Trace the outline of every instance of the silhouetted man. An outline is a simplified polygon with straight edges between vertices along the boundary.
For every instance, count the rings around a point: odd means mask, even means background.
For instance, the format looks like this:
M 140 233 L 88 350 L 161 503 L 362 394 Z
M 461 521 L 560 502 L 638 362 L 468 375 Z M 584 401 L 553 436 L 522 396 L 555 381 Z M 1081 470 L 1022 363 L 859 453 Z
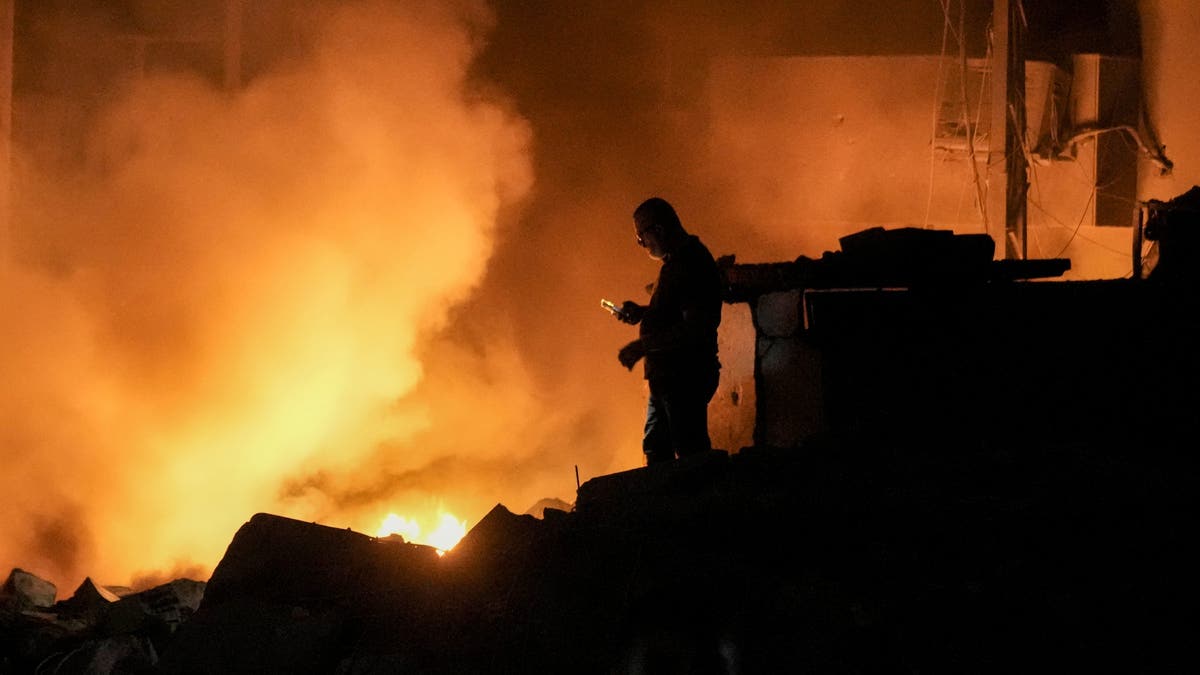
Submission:
M 667 201 L 657 197 L 646 200 L 633 213 L 637 243 L 646 249 L 651 257 L 663 263 L 647 307 L 626 300 L 616 315 L 618 319 L 632 325 L 640 324 L 640 337 L 622 348 L 617 358 L 629 370 L 644 357 L 644 374 L 650 388 L 643 442 L 647 465 L 710 450 L 711 442 L 708 434 L 707 407 L 717 387 L 720 367 L 717 343 L 717 331 L 721 316 L 721 276 L 713 257 L 699 238 L 685 231 L 674 209 Z

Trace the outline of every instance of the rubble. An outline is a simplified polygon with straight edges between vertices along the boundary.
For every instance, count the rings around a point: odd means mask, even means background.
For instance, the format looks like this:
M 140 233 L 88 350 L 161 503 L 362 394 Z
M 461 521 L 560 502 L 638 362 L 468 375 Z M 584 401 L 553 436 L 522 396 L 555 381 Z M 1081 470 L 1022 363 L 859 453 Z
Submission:
M 131 593 L 114 601 L 103 618 L 101 629 L 108 634 L 122 634 L 139 632 L 151 629 L 165 628 L 168 633 L 173 631 L 197 610 L 205 591 L 206 583 L 187 579 L 177 579 L 138 593 Z
M 103 587 L 96 584 L 89 576 L 78 586 L 71 597 L 55 604 L 52 608 L 57 615 L 82 620 L 89 623 L 94 623 L 108 610 L 110 605 L 120 599 L 116 594 Z
M 568 512 L 572 510 L 573 505 L 557 498 L 544 498 L 535 503 L 535 504 L 525 511 L 525 515 L 531 515 L 537 518 L 542 519 L 546 517 L 546 511 L 548 510 L 552 512 L 549 517 L 554 518 L 558 512 Z
M 38 607 L 47 608 L 54 604 L 56 597 L 57 590 L 54 584 L 20 568 L 13 568 L 0 591 L 0 606 L 14 607 L 18 609 Z
M 85 626 L 72 626 L 49 610 L 2 613 L 4 673 L 35 672 L 39 662 L 66 673 L 574 673 L 945 672 L 999 673 L 1021 671 L 1036 657 L 1040 668 L 1068 671 L 1185 672 L 1187 623 L 1174 618 L 1195 603 L 1195 556 L 1188 554 L 1196 472 L 1190 461 L 1166 468 L 1082 446 L 1032 444 L 990 449 L 932 445 L 916 455 L 909 448 L 823 437 L 796 448 L 742 448 L 593 478 L 580 486 L 573 509 L 542 519 L 497 505 L 443 558 L 432 548 L 268 514 L 256 514 L 239 529 L 208 583 L 178 581 L 112 601 L 100 597 L 101 616 Z M 73 601 L 97 603 L 92 584 L 83 584 Z
M 12 604 L 0 605 L 0 674 L 40 673 L 104 675 L 153 672 L 157 668 L 160 650 L 170 643 L 174 632 L 199 605 L 205 586 L 204 582 L 180 579 L 137 593 L 125 587 L 110 587 L 97 584 L 89 577 L 84 580 L 69 598 L 47 605 L 15 610 Z
M 964 250 L 972 263 L 943 262 L 940 271 L 972 284 L 1055 272 L 1039 266 L 996 266 L 976 239 L 904 231 L 895 237 L 869 232 L 820 267 L 747 268 L 733 290 L 762 301 L 766 328 L 818 341 L 827 415 L 823 430 L 777 434 L 733 453 L 722 450 L 593 478 L 578 486 L 574 504 L 545 499 L 520 515 L 497 503 L 446 555 L 395 536 L 380 538 L 267 513 L 254 514 L 237 532 L 207 582 L 183 580 L 124 596 L 88 580 L 58 604 L 45 585 L 13 572 L 0 607 L 0 673 L 372 675 L 390 673 L 559 673 L 611 675 L 642 673 L 1095 672 L 1180 673 L 1198 670 L 1191 647 L 1200 560 L 1192 543 L 1199 467 L 1195 458 L 1197 357 L 1190 290 L 1123 280 L 893 293 L 818 293 L 806 326 L 789 286 L 815 270 L 830 284 L 856 276 L 864 259 L 880 284 L 911 276 L 911 261 L 886 254 L 889 242 L 912 254 Z M 799 369 L 760 370 L 755 378 L 793 379 Z M 1142 321 L 1116 321 L 1139 310 Z
M 152 640 L 138 635 L 128 634 L 108 638 L 87 640 L 70 650 L 57 652 L 38 663 L 37 673 L 74 674 L 142 673 L 151 672 L 158 660 Z
M 398 538 L 375 539 L 360 533 L 259 513 L 240 528 L 208 582 L 201 604 L 163 652 L 160 673 L 270 672 L 289 673 L 331 673 L 380 616 L 389 616 L 388 633 L 406 626 L 419 627 L 416 617 L 432 608 L 431 594 L 435 592 L 433 573 L 439 557 L 433 548 L 403 542 Z

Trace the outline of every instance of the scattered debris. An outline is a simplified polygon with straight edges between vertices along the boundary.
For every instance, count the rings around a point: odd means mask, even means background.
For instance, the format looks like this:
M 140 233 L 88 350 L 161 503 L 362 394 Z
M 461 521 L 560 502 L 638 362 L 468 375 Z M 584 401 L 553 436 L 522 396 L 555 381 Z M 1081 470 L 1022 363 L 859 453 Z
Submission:
M 922 672 L 1012 673 L 1028 671 L 1195 673 L 1191 636 L 1200 560 L 1191 541 L 1197 488 L 1195 382 L 1200 372 L 1190 303 L 1180 308 L 1168 285 L 1116 280 L 1108 284 L 1046 284 L 1038 313 L 1053 331 L 1033 330 L 1028 296 L 1015 294 L 1002 312 L 924 288 L 937 301 L 891 304 L 894 299 L 822 293 L 818 321 L 803 329 L 823 347 L 821 378 L 828 387 L 829 428 L 780 447 L 760 443 L 731 454 L 721 450 L 595 478 L 579 484 L 574 505 L 545 499 L 520 515 L 499 503 L 444 557 L 433 548 L 260 512 L 240 527 L 208 581 L 177 580 L 136 594 L 86 581 L 67 599 L 56 603 L 54 585 L 14 569 L 0 594 L 0 673 L 371 675 L 389 673 L 556 673 L 622 675 L 629 673 Z M 819 278 L 833 286 L 869 267 L 877 283 L 927 281 L 928 265 L 966 284 L 1058 274 L 1061 266 L 997 266 L 978 238 L 869 231 L 844 241 L 844 253 L 781 267 L 729 266 L 731 294 L 758 299 Z M 798 304 L 767 327 L 799 333 Z M 1032 361 L 1030 344 L 1059 343 L 1055 361 Z M 1158 308 L 1135 327 L 1116 308 Z M 1010 309 L 1024 318 L 1006 332 L 999 330 Z M 939 258 L 963 250 L 970 265 Z
M 430 547 L 259 513 L 239 529 L 207 584 L 183 579 L 116 599 L 88 579 L 66 602 L 22 611 L 0 609 L 0 673 L 258 673 L 319 674 L 446 673 L 572 673 L 603 675 L 661 672 L 1017 672 L 1036 654 L 1041 666 L 1063 671 L 1186 672 L 1156 668 L 1159 659 L 1186 659 L 1186 624 L 1171 618 L 1194 605 L 1188 584 L 1197 560 L 1187 556 L 1196 470 L 1181 460 L 1168 472 L 1154 460 L 1099 452 L 1094 447 L 1024 444 L 982 452 L 938 445 L 914 450 L 823 437 L 796 448 L 746 448 L 733 455 L 720 452 L 591 479 L 579 487 L 575 508 L 541 520 L 497 505 L 443 558 Z

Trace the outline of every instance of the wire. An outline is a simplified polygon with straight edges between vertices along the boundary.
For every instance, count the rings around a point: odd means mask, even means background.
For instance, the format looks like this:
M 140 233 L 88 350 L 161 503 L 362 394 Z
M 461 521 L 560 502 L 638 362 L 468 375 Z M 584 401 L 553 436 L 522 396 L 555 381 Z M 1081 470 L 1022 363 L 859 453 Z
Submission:
M 979 125 L 971 126 L 969 114 L 969 103 L 967 95 L 966 84 L 968 65 L 966 54 L 965 34 L 965 0 L 960 4 L 958 40 L 961 78 L 960 83 L 964 119 L 967 125 L 966 131 L 969 161 L 973 176 L 977 202 L 983 224 L 984 233 L 989 233 L 989 221 L 986 206 L 986 194 L 985 189 L 980 179 L 974 144 L 974 134 Z M 990 30 L 989 32 L 988 56 L 992 53 Z M 986 83 L 986 70 L 985 75 L 982 79 Z
M 988 78 L 989 71 L 985 69 L 980 69 L 979 88 L 977 99 L 980 103 L 976 108 L 975 127 L 977 133 L 982 124 L 983 110 L 982 102 L 989 83 Z M 976 201 L 985 203 L 987 188 L 986 181 L 981 187 L 979 183 L 980 179 L 976 168 L 972 173 L 972 178 Z M 985 234 L 988 229 L 985 207 L 977 204 Z M 990 26 L 989 30 L 989 42 L 986 48 L 985 61 L 990 62 L 992 55 L 992 46 L 990 40 Z M 981 192 L 985 197 L 980 197 Z M 989 170 L 991 165 L 988 163 Z
M 1078 234 L 1083 223 L 1086 218 L 1086 215 L 1094 200 L 1094 191 L 1089 193 L 1088 199 L 1084 206 L 1083 211 L 1070 236 L 1059 252 L 1053 258 L 1060 258 L 1067 249 Z M 1038 208 L 1055 220 L 1061 223 L 1058 219 L 1051 215 L 1038 204 Z
M 1071 235 L 1058 253 L 1053 258 L 1060 258 L 1076 237 L 1093 245 L 1123 258 L 1129 257 L 1130 252 L 1115 249 L 1091 238 L 1081 234 L 1081 228 L 1087 217 L 1088 211 L 1091 206 L 1096 191 L 1091 190 L 1087 201 L 1084 206 L 1078 222 L 1073 226 L 1067 224 L 1057 217 L 1038 199 L 1029 198 L 1028 202 L 1049 219 L 1055 222 L 1063 229 L 1068 229 L 1072 231 Z M 1089 187 L 1095 184 L 1093 180 L 1085 182 Z M 1083 173 L 1084 169 L 1080 165 L 1079 170 Z M 1035 227 L 1029 230 L 1034 231 Z
M 1120 182 L 1130 170 L 1126 166 L 1103 185 L 1096 185 L 1097 176 L 1088 176 L 1084 167 L 1080 164 L 1075 164 L 1087 180 L 1079 182 L 1089 188 L 1089 196 L 1079 220 L 1073 227 L 1066 225 L 1041 204 L 1040 197 L 1036 199 L 1026 195 L 1026 203 L 1034 205 L 1040 212 L 1066 229 L 1071 229 L 1073 232 L 1055 258 L 1061 257 L 1076 237 L 1123 258 L 1132 255 L 1129 251 L 1117 250 L 1100 242 L 1080 234 L 1081 229 L 1096 195 L 1102 193 L 1109 197 L 1130 201 L 1135 206 L 1138 200 L 1130 200 L 1124 196 L 1108 192 L 1107 188 Z M 1040 196 L 1040 189 L 1036 163 L 1032 161 L 1032 153 L 1027 135 L 1021 134 L 1021 144 L 1027 166 L 1032 176 L 1032 184 Z M 1036 239 L 1036 228 L 1031 228 L 1028 219 L 1026 219 L 1026 233 L 1033 233 Z M 1014 109 L 1009 111 L 1013 116 L 1014 126 L 1016 122 Z M 1022 91 L 1020 103 L 1025 104 Z M 1042 247 L 1038 244 L 1039 252 Z
M 941 96 L 942 76 L 945 62 L 947 47 L 947 41 L 950 31 L 949 0 L 939 0 L 942 8 L 944 17 L 942 39 L 934 90 L 934 101 L 931 131 L 930 156 L 927 199 L 923 226 L 928 229 L 934 190 L 934 179 L 937 155 L 937 134 L 941 105 Z
M 1084 138 L 1098 136 L 1105 133 L 1116 131 L 1122 131 L 1128 134 L 1136 144 L 1138 149 L 1159 167 L 1160 175 L 1164 176 L 1170 174 L 1173 168 L 1173 163 L 1164 155 L 1161 147 L 1151 150 L 1142 138 L 1139 130 L 1130 125 L 1115 125 L 1107 127 L 1098 127 L 1086 126 L 1078 128 L 1075 133 L 1063 143 L 1063 148 L 1070 148 Z
M 1028 164 L 1028 173 L 1032 190 L 1026 192 L 1026 203 L 1028 204 L 1040 202 L 1041 194 L 1041 187 L 1036 164 Z M 1031 224 L 1027 216 L 1026 221 L 1026 234 L 1032 236 L 1035 248 L 1038 254 L 1042 252 L 1042 247 L 1040 239 L 1038 235 L 1037 228 L 1031 227 Z

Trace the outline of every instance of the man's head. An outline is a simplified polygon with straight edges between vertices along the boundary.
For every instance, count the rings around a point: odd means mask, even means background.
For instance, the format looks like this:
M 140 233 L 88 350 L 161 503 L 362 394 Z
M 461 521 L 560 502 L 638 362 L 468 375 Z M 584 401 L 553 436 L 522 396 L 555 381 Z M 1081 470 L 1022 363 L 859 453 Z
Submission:
M 653 197 L 642 202 L 635 210 L 633 216 L 637 240 L 640 245 L 646 248 L 652 258 L 662 260 L 686 234 L 678 216 L 673 207 L 664 199 Z

